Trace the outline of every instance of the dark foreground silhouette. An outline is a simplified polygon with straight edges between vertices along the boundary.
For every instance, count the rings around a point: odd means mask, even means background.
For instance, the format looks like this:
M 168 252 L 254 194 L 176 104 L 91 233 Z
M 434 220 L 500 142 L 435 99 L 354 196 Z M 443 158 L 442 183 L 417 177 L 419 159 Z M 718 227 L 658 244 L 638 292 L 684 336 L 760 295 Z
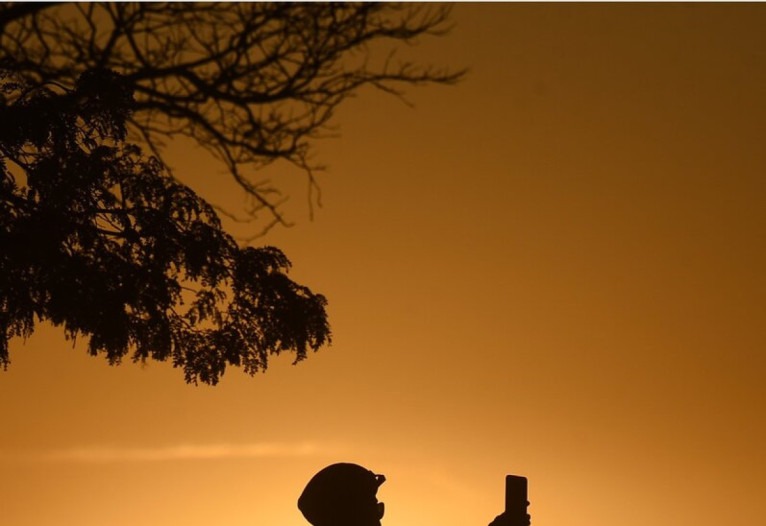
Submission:
M 377 490 L 386 479 L 384 475 L 377 474 L 361 466 L 351 463 L 336 463 L 324 468 L 311 478 L 298 500 L 298 507 L 306 519 L 314 526 L 380 526 L 385 511 L 384 503 L 377 501 Z M 529 526 L 531 517 L 526 513 L 526 494 L 520 507 L 506 499 L 506 511 L 498 516 L 491 522 L 489 526 Z M 511 484 L 522 477 L 508 477 L 506 495 Z

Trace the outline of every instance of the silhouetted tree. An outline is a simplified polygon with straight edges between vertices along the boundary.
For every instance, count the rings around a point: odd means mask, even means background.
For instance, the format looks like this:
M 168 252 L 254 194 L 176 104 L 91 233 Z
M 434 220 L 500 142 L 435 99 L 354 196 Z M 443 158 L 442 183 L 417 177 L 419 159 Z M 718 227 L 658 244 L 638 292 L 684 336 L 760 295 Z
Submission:
M 267 210 L 272 224 L 285 222 L 279 210 L 278 188 L 245 176 L 243 166 L 261 168 L 281 159 L 302 169 L 315 189 L 314 168 L 309 161 L 309 149 L 341 102 L 367 84 L 401 96 L 398 84 L 452 83 L 462 75 L 394 61 L 392 52 L 376 64 L 368 49 L 412 41 L 420 35 L 441 33 L 448 13 L 444 8 L 419 5 L 349 4 L 226 4 L 132 3 L 82 4 L 8 3 L 0 6 L 0 327 L 0 364 L 8 366 L 8 339 L 31 334 L 40 319 L 64 326 L 68 337 L 87 336 L 91 354 L 103 353 L 115 364 L 130 352 L 134 361 L 171 359 L 189 382 L 217 383 L 228 365 L 241 366 L 250 374 L 266 368 L 269 355 L 292 350 L 298 361 L 330 340 L 324 297 L 286 277 L 290 263 L 278 248 L 241 246 L 222 228 L 218 210 L 176 179 L 162 160 L 163 140 L 188 136 L 219 158 L 252 201 L 251 216 Z M 138 144 L 148 147 L 152 156 L 143 154 Z

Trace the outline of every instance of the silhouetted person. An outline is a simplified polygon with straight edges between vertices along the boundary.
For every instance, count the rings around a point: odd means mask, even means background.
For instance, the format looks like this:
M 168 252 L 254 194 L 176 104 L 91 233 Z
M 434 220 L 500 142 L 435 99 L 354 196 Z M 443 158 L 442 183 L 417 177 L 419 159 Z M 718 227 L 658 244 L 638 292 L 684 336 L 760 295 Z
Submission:
M 320 470 L 308 483 L 298 500 L 298 507 L 308 521 L 314 526 L 379 526 L 384 513 L 384 504 L 377 501 L 376 495 L 378 488 L 385 480 L 384 475 L 378 475 L 356 464 L 346 463 L 337 463 Z
M 380 526 L 384 513 L 384 504 L 377 500 L 377 489 L 386 480 L 383 475 L 377 474 L 359 465 L 350 463 L 337 463 L 323 468 L 309 481 L 298 500 L 298 507 L 306 519 L 314 526 Z M 522 517 L 512 517 L 505 513 L 496 517 L 489 526 L 526 526 L 530 524 L 529 514 Z

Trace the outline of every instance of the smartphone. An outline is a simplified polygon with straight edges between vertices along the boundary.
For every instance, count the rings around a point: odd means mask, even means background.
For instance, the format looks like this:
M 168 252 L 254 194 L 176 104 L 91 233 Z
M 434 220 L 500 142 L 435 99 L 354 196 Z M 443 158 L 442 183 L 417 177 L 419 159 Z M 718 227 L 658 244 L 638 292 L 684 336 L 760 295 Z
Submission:
M 505 500 L 505 512 L 512 516 L 522 516 L 527 514 L 528 496 L 528 482 L 526 477 L 511 475 L 506 475 Z

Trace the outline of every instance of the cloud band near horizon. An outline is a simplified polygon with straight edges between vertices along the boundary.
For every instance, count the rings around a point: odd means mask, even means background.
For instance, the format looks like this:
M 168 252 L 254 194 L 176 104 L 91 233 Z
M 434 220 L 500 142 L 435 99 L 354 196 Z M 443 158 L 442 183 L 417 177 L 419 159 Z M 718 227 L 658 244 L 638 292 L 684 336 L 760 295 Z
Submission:
M 332 454 L 335 448 L 321 447 L 314 443 L 308 442 L 290 443 L 261 443 L 237 444 L 179 444 L 163 446 L 145 447 L 95 446 L 78 447 L 35 452 L 27 451 L 12 452 L 8 451 L 0 451 L 0 461 L 43 461 L 97 463 L 128 462 L 146 462 L 188 460 L 229 459 L 272 458 L 310 456 Z

